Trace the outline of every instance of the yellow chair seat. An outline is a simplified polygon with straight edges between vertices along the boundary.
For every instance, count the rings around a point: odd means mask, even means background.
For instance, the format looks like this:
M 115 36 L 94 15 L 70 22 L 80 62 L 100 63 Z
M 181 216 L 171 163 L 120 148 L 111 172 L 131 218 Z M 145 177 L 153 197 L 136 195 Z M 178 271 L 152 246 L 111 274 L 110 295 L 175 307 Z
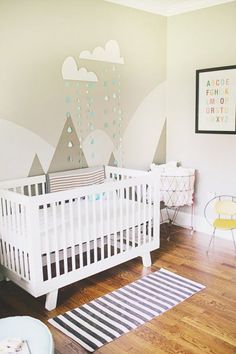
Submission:
M 217 218 L 214 222 L 213 224 L 214 228 L 223 229 L 227 230 L 236 228 L 236 220 L 234 219 L 223 219 Z

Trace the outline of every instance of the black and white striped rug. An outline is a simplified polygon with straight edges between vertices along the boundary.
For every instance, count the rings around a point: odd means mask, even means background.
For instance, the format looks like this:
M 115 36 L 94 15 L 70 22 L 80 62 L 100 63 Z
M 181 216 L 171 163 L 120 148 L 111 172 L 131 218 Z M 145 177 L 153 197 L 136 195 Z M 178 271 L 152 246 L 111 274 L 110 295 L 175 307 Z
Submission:
M 73 339 L 90 352 L 94 351 L 124 334 L 134 329 L 155 317 L 163 313 L 206 287 L 162 268 L 160 270 L 143 277 L 139 280 L 81 306 L 73 310 L 49 320 L 51 324 Z

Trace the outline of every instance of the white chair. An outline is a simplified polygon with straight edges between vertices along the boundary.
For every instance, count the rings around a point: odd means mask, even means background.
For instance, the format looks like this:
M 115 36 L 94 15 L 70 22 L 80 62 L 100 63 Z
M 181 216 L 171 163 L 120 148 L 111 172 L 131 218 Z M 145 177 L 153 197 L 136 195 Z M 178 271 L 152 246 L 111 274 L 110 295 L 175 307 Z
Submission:
M 236 246 L 234 236 L 234 229 L 236 229 L 236 197 L 228 195 L 220 195 L 211 199 L 206 205 L 204 210 L 204 214 L 207 221 L 212 227 L 213 229 L 212 237 L 208 246 L 207 253 L 209 252 L 209 249 L 214 238 L 217 229 L 224 231 L 230 231 L 232 236 L 235 251 L 236 253 Z

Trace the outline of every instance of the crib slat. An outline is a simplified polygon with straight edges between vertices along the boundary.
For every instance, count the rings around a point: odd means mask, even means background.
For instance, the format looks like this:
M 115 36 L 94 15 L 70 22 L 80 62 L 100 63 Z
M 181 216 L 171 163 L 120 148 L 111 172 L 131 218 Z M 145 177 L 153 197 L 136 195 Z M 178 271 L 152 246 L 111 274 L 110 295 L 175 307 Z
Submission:
M 38 195 L 39 195 L 39 185 L 37 184 L 35 184 L 35 194 Z
M 31 196 L 31 186 L 29 185 L 27 185 L 27 195 L 30 196 Z
M 22 234 L 24 238 L 25 242 L 24 255 L 24 261 L 26 273 L 26 279 L 30 280 L 30 273 L 29 260 L 29 256 L 28 251 L 29 253 L 28 246 L 28 239 L 26 223 L 26 207 L 23 205 L 21 205 L 20 214 L 21 226 Z
M 132 186 L 131 190 L 133 191 L 131 191 L 132 197 L 132 248 L 135 248 L 135 186 Z
M 62 234 L 63 250 L 62 249 L 63 255 L 64 273 L 64 274 L 68 273 L 68 265 L 67 254 L 66 237 L 66 233 L 65 216 L 65 201 L 62 201 L 61 204 L 61 211 L 62 229 Z
M 11 270 L 16 271 L 16 262 L 17 256 L 14 261 L 13 258 L 12 260 L 10 249 L 10 245 L 13 241 L 13 220 L 12 216 L 11 205 L 9 200 L 6 200 L 6 206 L 7 224 L 7 234 L 8 236 L 6 240 L 6 246 L 5 244 L 6 249 L 7 259 L 7 263 L 8 265 Z M 14 268 L 13 266 L 14 263 Z
M 25 271 L 23 255 L 23 251 L 25 243 L 24 242 L 21 236 L 20 230 L 19 219 L 17 216 L 18 215 L 17 210 L 18 205 L 15 202 L 13 205 L 13 218 L 15 221 L 15 238 L 17 239 L 15 244 L 17 245 L 17 252 L 19 263 L 19 273 L 17 273 L 21 275 L 21 277 L 24 277 Z
M 111 256 L 111 240 L 110 223 L 110 192 L 108 192 L 107 195 L 107 242 L 108 254 L 108 258 L 112 257 Z
M 152 189 L 151 185 L 149 185 L 148 190 L 148 211 L 149 215 L 148 220 L 149 218 L 148 225 L 148 242 L 151 242 L 151 235 L 152 219 L 152 202 L 153 198 L 152 193 Z
M 47 204 L 44 204 L 43 207 L 43 211 L 44 229 L 45 240 L 46 250 L 46 258 L 47 270 L 48 280 L 52 278 L 51 269 L 50 252 L 49 238 L 48 227 L 48 211 Z
M 57 215 L 56 210 L 57 207 L 55 203 L 52 203 L 51 206 L 52 210 L 53 224 L 53 240 L 55 252 L 55 266 L 56 276 L 59 276 L 60 274 L 60 263 L 59 265 L 60 259 L 59 254 L 59 250 L 58 237 L 59 239 L 58 229 L 57 225 L 59 224 L 59 220 L 57 219 Z
M 7 251 L 6 244 L 7 241 L 5 236 L 8 232 L 7 219 L 6 204 L 6 200 L 2 198 L 2 211 L 3 219 L 2 217 L 3 226 L 2 239 L 3 257 L 3 265 L 8 266 L 8 255 Z
M 117 253 L 117 191 L 115 190 L 113 190 L 113 221 L 114 238 L 114 255 L 118 254 Z
M 124 242 L 123 237 L 124 237 L 123 232 L 124 234 L 123 227 L 123 202 L 124 194 L 124 190 L 122 187 L 120 190 L 120 209 L 119 207 L 120 211 L 120 252 L 123 253 L 123 240 Z
M 129 247 L 129 188 L 127 188 L 125 189 L 126 203 L 126 232 L 125 230 L 126 238 L 126 251 L 128 251 Z
M 43 182 L 41 185 L 42 185 L 42 194 L 45 194 L 46 192 L 46 183 Z
M 4 225 L 3 208 L 3 200 L 4 199 L 0 198 L 0 232 L 2 235 L 2 239 L 0 241 L 0 259 L 2 264 L 4 264 L 5 260 L 4 258 L 3 245 L 3 236 L 4 232 L 2 232 L 3 225 Z
M 98 260 L 97 253 L 97 227 L 96 222 L 97 224 L 96 213 L 96 204 L 95 206 L 96 200 L 96 196 L 94 193 L 92 196 L 92 209 L 93 221 L 93 225 L 94 247 L 94 262 L 97 263 L 97 258 Z M 102 198 L 101 194 L 100 197 L 101 198 Z
M 146 243 L 147 241 L 147 237 L 146 233 L 147 235 L 146 229 L 147 225 L 146 221 L 146 217 L 147 201 L 146 188 L 146 184 L 144 184 L 142 185 L 143 189 L 143 199 L 142 197 L 143 203 L 143 231 L 142 229 L 143 233 L 143 243 Z
M 89 215 L 88 200 L 88 196 L 85 196 L 85 215 L 86 233 L 86 251 L 87 265 L 90 265 L 91 261 L 90 252 L 90 236 L 89 219 Z
M 140 246 L 141 232 L 140 218 L 141 216 L 140 208 L 141 198 L 141 189 L 140 191 L 141 187 L 140 185 L 141 184 L 137 185 L 137 211 L 138 225 L 137 229 L 138 235 L 138 240 L 137 244 L 138 242 L 138 247 Z
M 7 265 L 11 270 L 16 271 L 16 267 L 15 262 L 13 267 L 13 263 L 11 259 L 11 254 L 9 246 L 9 244 L 13 242 L 12 241 L 13 235 L 12 236 L 13 227 L 11 214 L 10 207 L 10 202 L 7 200 L 6 199 L 4 205 L 5 203 L 6 221 L 6 232 L 7 236 L 5 242 L 5 249 L 6 255 Z M 14 261 L 14 259 L 12 260 Z
M 8 238 L 8 247 L 10 260 L 11 268 L 13 271 L 20 275 L 21 273 L 20 263 L 19 254 L 19 241 L 17 235 L 16 222 L 15 207 L 15 203 L 11 202 L 12 201 L 7 201 L 9 213 L 10 222 L 10 226 Z
M 6 224 L 7 230 L 6 228 L 7 234 L 5 245 L 6 254 L 7 260 L 7 264 L 10 270 L 11 269 L 12 271 L 16 271 L 16 265 L 14 260 L 13 258 L 13 262 L 11 258 L 10 245 L 12 243 L 13 235 L 13 223 L 10 208 L 10 202 L 7 200 L 5 200 L 6 214 L 7 218 L 6 219 Z
M 73 208 L 74 204 L 73 199 L 70 199 L 69 202 L 69 212 L 70 216 L 69 218 L 70 222 L 70 226 L 71 244 L 71 248 L 72 266 L 72 271 L 76 269 L 75 264 L 75 236 L 74 225 Z
M 78 224 L 78 228 L 79 246 L 79 259 L 80 265 L 79 263 L 80 268 L 82 268 L 84 263 L 83 262 L 83 248 L 82 239 L 82 235 L 81 214 L 81 198 L 78 198 L 77 203 L 77 208 Z
M 103 202 L 102 197 L 99 201 L 100 211 L 100 224 L 101 240 L 101 260 L 105 259 L 104 258 L 104 219 L 103 206 Z

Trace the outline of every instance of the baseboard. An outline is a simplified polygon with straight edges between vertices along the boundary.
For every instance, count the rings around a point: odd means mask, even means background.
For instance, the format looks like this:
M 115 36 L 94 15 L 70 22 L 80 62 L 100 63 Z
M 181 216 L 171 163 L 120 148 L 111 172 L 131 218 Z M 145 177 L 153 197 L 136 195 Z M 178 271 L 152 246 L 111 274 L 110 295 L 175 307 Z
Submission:
M 196 231 L 207 234 L 211 235 L 213 231 L 213 229 L 207 222 L 204 217 L 205 216 L 195 215 L 193 219 L 193 229 Z M 176 224 L 185 228 L 190 228 L 191 226 L 191 214 L 185 212 L 179 211 L 176 220 Z M 214 236 L 224 239 L 229 239 L 229 234 L 228 236 L 229 231 L 224 231 L 216 230 L 216 235 Z

